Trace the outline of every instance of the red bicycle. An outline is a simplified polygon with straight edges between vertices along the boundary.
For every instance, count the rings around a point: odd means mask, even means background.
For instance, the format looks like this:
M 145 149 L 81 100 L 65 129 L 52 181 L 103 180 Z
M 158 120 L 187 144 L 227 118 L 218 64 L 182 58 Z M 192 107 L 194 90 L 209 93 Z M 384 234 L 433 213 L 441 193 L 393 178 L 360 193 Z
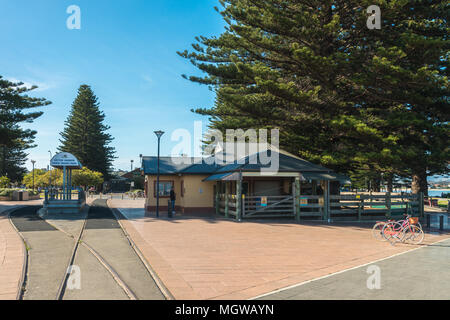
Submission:
M 387 241 L 387 240 L 383 235 L 383 229 L 386 224 L 391 222 L 395 222 L 395 220 L 391 219 L 392 220 L 382 221 L 377 221 L 373 227 L 372 229 L 372 233 L 375 239 L 381 241 Z
M 402 221 L 397 222 L 393 221 L 386 223 L 382 230 L 382 236 L 394 246 L 397 242 L 409 243 L 414 244 L 420 244 L 424 239 L 424 233 L 421 227 L 417 217 L 412 217 L 409 215 L 407 215 L 406 219 Z

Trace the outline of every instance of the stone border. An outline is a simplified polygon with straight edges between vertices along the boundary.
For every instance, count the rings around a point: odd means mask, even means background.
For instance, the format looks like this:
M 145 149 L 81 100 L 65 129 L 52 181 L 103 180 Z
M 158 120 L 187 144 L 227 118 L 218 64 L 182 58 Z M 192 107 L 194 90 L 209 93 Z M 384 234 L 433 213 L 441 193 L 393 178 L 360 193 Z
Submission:
M 16 300 L 22 300 L 25 289 L 26 282 L 28 275 L 28 269 L 29 253 L 28 246 L 25 239 L 13 223 L 11 219 L 11 213 L 15 211 L 24 207 L 26 206 L 19 206 L 14 208 L 13 208 L 7 212 L 8 216 L 8 219 L 11 225 L 22 240 L 23 250 L 23 258 L 24 260 L 22 269 L 22 273 L 21 277 L 19 281 L 18 293 L 17 294 Z
M 4 211 L 0 213 L 0 216 L 5 216 L 9 223 L 12 228 L 20 238 L 22 243 L 22 248 L 23 262 L 21 275 L 18 282 L 17 292 L 16 296 L 16 300 L 22 300 L 24 289 L 24 285 L 27 278 L 28 263 L 29 257 L 26 242 L 22 235 L 15 226 L 12 222 L 10 214 L 15 211 L 24 207 L 26 207 L 22 205 L 16 205 L 18 206 L 13 206 Z

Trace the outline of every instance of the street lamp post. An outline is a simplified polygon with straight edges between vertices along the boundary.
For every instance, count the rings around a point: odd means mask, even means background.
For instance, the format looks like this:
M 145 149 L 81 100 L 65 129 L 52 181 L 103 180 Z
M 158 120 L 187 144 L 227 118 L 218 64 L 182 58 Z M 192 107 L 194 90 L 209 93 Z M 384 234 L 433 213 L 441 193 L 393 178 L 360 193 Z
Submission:
M 32 172 L 33 188 L 33 193 L 35 189 L 34 173 L 34 166 L 36 161 L 35 160 L 31 160 L 32 166 Z
M 157 197 L 156 214 L 157 219 L 159 216 L 159 184 L 160 166 L 160 141 L 161 137 L 164 133 L 164 132 L 160 130 L 154 132 L 156 135 L 158 139 L 158 147 L 157 166 L 157 176 L 156 193 Z
M 133 164 L 134 160 L 131 160 L 131 171 L 133 171 Z
M 49 169 L 49 189 L 50 189 L 52 185 L 52 182 L 51 177 L 52 179 L 51 172 L 51 166 L 52 152 L 50 150 L 48 151 L 50 154 L 50 160 L 49 164 L 50 162 Z

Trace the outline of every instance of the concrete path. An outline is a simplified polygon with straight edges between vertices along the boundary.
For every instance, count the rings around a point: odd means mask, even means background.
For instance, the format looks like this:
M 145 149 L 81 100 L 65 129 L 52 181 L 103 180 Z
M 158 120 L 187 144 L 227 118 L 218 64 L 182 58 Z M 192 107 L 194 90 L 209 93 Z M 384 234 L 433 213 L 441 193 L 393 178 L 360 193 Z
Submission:
M 450 264 L 450 239 L 441 242 L 420 248 L 416 250 L 365 266 L 303 284 L 299 286 L 274 293 L 258 298 L 262 300 L 301 300 L 318 299 L 337 300 L 352 299 L 401 300 L 435 299 L 450 300 L 450 272 L 448 268 Z M 379 268 L 380 282 L 379 289 L 372 285 L 370 290 L 367 285 L 368 278 L 374 275 L 370 268 Z M 369 281 L 369 285 L 376 283 Z
M 117 221 L 110 210 L 106 205 L 106 200 L 96 200 L 91 207 L 82 240 L 94 249 L 114 270 L 132 291 L 138 299 L 147 300 L 161 300 L 165 298 L 160 291 L 155 282 L 131 246 Z M 101 289 L 101 281 L 97 280 L 96 292 Z M 84 265 L 81 262 L 80 267 L 83 274 Z M 99 293 L 98 297 L 105 297 L 105 295 Z M 116 299 L 115 294 L 109 298 Z
M 412 246 L 400 244 L 396 246 L 374 240 L 371 234 L 371 229 L 357 224 L 350 225 L 324 224 L 298 224 L 294 222 L 248 221 L 242 223 L 221 219 L 198 219 L 178 217 L 174 219 L 147 217 L 143 207 L 143 201 L 111 199 L 107 203 L 112 207 L 118 208 L 127 219 L 122 224 L 165 285 L 176 299 L 248 299 L 265 293 L 394 255 L 412 249 Z M 449 237 L 449 235 L 432 235 L 426 234 L 425 243 L 429 244 Z
M 153 279 L 131 246 L 110 209 L 106 207 L 106 200 L 96 200 L 89 209 L 88 217 L 82 239 L 82 243 L 78 246 L 73 265 L 79 267 L 81 286 L 77 287 L 68 286 L 63 297 L 68 300 L 91 299 L 99 299 L 128 300 L 129 297 L 115 279 L 112 273 L 105 268 L 110 266 L 120 279 L 124 281 L 138 299 L 164 299 Z M 12 222 L 25 239 L 29 250 L 29 258 L 25 292 L 23 298 L 28 300 L 52 300 L 56 298 L 58 290 L 64 277 L 76 240 L 83 226 L 87 211 L 74 215 L 44 215 L 45 220 L 37 214 L 39 206 L 28 206 L 17 210 L 11 216 Z M 95 251 L 95 255 L 91 252 L 92 247 Z M 17 295 L 17 287 L 14 293 Z
M 37 210 L 41 207 L 33 206 L 29 206 L 16 210 L 10 215 L 13 223 L 25 239 L 29 252 L 28 268 L 27 272 L 26 287 L 23 298 L 25 300 L 53 300 L 55 299 L 69 261 L 71 251 L 74 244 L 74 240 L 65 234 L 59 231 L 37 215 Z
M 73 264 L 80 268 L 79 277 L 80 275 L 80 287 L 67 287 L 63 299 L 66 300 L 130 300 L 124 291 L 114 280 L 111 275 L 99 262 L 85 246 L 79 246 Z

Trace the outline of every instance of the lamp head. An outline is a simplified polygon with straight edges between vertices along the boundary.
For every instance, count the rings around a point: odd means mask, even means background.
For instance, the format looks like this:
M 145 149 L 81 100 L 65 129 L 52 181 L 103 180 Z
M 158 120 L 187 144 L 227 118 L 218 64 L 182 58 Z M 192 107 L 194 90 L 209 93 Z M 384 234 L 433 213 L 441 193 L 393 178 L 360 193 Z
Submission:
M 158 130 L 159 131 L 154 131 L 154 132 L 159 139 L 164 133 L 164 131 Z

